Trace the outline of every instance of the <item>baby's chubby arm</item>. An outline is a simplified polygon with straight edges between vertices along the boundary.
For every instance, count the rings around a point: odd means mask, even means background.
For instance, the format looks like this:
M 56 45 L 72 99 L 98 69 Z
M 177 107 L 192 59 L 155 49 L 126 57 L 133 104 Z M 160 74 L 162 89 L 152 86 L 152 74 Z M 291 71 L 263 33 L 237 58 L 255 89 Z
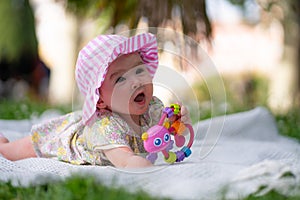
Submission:
M 144 158 L 136 155 L 134 153 L 129 147 L 117 147 L 119 148 L 108 149 L 110 150 L 105 150 L 104 152 L 106 156 L 115 167 L 122 168 L 135 168 L 148 167 L 153 166 L 151 162 Z

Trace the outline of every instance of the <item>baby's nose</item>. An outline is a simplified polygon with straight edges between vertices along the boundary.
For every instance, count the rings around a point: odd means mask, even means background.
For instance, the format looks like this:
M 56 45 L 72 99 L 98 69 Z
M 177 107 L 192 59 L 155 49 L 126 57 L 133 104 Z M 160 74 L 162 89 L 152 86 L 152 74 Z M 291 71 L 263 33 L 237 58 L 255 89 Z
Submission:
M 132 89 L 136 89 L 142 85 L 142 82 L 137 78 L 136 78 L 132 80 L 132 84 L 131 87 Z

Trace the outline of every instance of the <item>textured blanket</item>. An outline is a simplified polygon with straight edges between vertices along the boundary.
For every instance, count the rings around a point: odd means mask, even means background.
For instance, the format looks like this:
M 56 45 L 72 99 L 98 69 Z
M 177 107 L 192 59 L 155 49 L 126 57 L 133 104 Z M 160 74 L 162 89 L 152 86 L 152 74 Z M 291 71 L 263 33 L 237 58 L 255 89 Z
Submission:
M 166 197 L 173 199 L 212 199 L 229 198 L 240 198 L 251 194 L 262 195 L 271 190 L 275 190 L 283 194 L 289 195 L 300 194 L 300 143 L 294 140 L 279 135 L 273 116 L 266 109 L 259 107 L 247 112 L 213 118 L 209 120 L 202 121 L 194 125 L 196 139 L 192 149 L 192 154 L 182 162 L 169 165 L 163 162 L 160 157 L 156 166 L 150 168 L 123 170 L 111 167 L 89 166 L 77 166 L 50 159 L 40 158 L 33 158 L 12 162 L 0 156 L 0 181 L 6 182 L 10 181 L 15 185 L 25 186 L 42 184 L 67 178 L 75 174 L 79 174 L 84 176 L 91 175 L 104 184 L 109 186 L 126 187 L 128 191 L 143 190 L 155 196 Z M 10 139 L 14 140 L 28 134 L 32 125 L 52 116 L 52 113 L 45 113 L 42 118 L 27 120 L 0 120 L 0 131 Z

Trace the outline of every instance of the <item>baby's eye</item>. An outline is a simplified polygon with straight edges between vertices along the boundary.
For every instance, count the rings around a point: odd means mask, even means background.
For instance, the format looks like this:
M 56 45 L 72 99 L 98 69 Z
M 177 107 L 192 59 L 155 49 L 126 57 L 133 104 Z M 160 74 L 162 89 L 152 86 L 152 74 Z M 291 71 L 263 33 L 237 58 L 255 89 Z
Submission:
M 115 83 L 119 83 L 127 79 L 123 77 L 119 77 L 119 79 L 118 77 Z
M 136 74 L 139 74 L 145 71 L 144 70 L 143 68 L 139 68 L 136 70 Z

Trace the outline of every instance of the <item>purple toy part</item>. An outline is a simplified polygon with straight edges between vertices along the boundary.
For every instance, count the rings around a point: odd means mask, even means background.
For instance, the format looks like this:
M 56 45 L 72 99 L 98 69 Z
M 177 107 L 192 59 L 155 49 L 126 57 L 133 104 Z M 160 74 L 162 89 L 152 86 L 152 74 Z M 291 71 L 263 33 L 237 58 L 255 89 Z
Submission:
M 167 114 L 167 118 L 169 118 L 173 116 L 174 114 L 173 109 L 168 107 L 166 107 L 163 112 Z
M 172 139 L 169 144 L 165 149 L 166 151 L 170 151 L 173 147 L 174 141 Z
M 157 157 L 157 153 L 150 153 L 146 156 L 146 160 L 147 158 L 152 164 L 156 161 L 158 156 Z
M 184 160 L 185 156 L 184 152 L 180 151 L 177 151 L 176 154 L 176 158 L 177 156 L 176 162 L 180 162 Z

